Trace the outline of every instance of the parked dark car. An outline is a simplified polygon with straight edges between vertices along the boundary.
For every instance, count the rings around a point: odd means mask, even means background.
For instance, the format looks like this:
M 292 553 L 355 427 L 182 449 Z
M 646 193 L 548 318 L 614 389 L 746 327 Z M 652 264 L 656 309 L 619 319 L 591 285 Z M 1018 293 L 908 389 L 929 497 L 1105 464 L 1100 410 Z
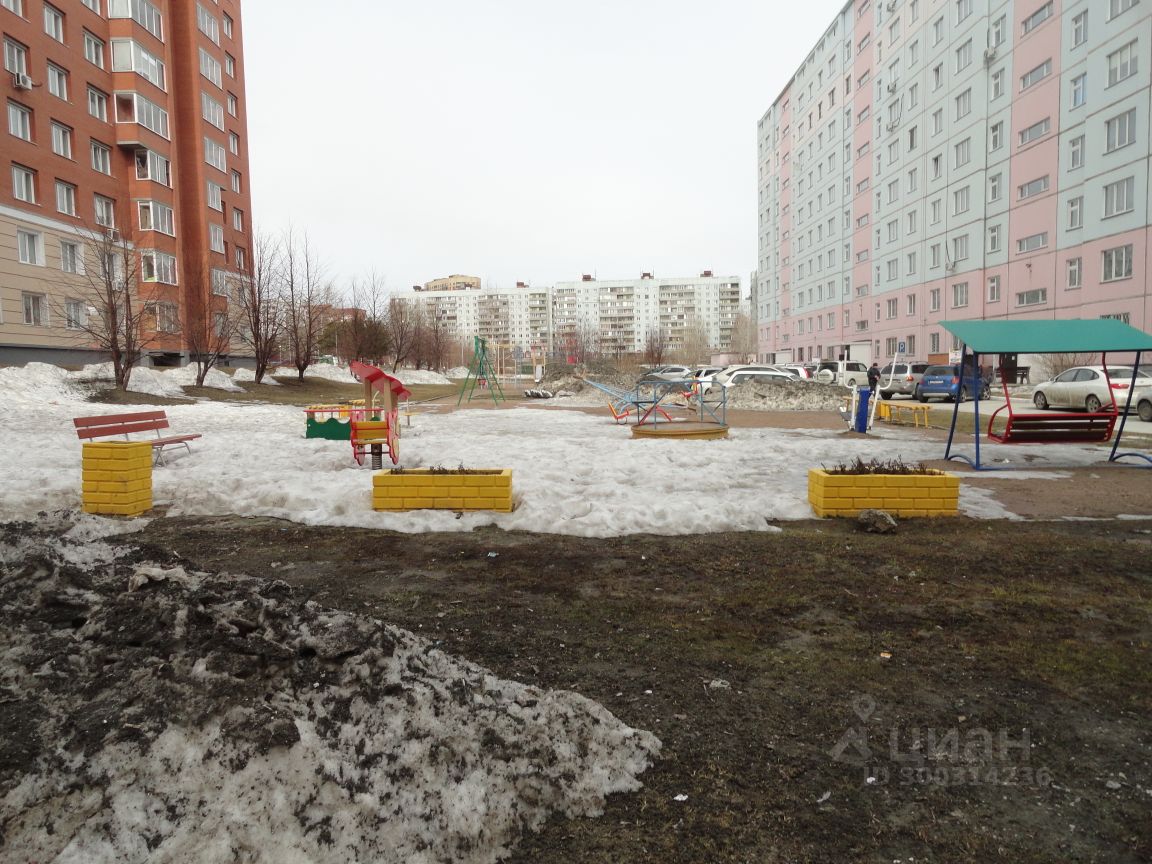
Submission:
M 947 401 L 957 400 L 963 402 L 975 395 L 979 399 L 986 399 L 990 394 L 989 381 L 977 370 L 968 366 L 962 382 L 959 365 L 938 366 L 925 368 L 922 378 L 915 388 L 914 393 L 915 398 L 922 402 L 926 402 L 930 399 L 937 398 Z

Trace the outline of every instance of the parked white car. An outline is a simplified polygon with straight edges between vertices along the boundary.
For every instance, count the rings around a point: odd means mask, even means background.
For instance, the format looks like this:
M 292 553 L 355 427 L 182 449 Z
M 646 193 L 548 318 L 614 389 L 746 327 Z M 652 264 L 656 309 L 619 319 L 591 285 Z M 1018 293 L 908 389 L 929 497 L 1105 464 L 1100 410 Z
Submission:
M 1050 380 L 1036 386 L 1033 392 L 1033 403 L 1038 408 L 1082 409 L 1093 413 L 1111 408 L 1113 395 L 1118 408 L 1127 401 L 1129 387 L 1133 386 L 1132 377 L 1132 367 L 1109 367 L 1107 379 L 1103 366 L 1080 366 L 1068 369 Z M 1140 411 L 1140 403 L 1152 398 L 1152 368 L 1140 367 L 1135 382 L 1135 391 L 1132 404 Z M 1152 420 L 1152 402 L 1146 411 Z M 1112 388 L 1109 394 L 1109 380 Z

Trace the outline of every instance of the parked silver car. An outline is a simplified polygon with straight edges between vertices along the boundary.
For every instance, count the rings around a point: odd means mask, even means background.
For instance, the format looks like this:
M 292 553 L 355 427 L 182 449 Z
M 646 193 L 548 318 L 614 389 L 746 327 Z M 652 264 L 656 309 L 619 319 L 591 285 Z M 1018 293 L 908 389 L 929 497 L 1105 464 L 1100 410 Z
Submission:
M 913 397 L 917 386 L 929 364 L 919 361 L 909 362 L 890 363 L 881 369 L 878 391 L 882 399 L 889 399 L 898 394 Z
M 1103 366 L 1080 366 L 1066 370 L 1050 380 L 1036 386 L 1033 392 L 1033 402 L 1038 409 L 1065 408 L 1084 409 L 1094 414 L 1102 409 L 1110 411 L 1113 403 L 1112 395 L 1118 407 L 1122 406 L 1127 399 L 1129 386 L 1133 386 L 1132 367 L 1109 367 L 1107 379 Z M 1140 413 L 1140 402 L 1152 395 L 1152 368 L 1140 367 L 1134 383 L 1133 403 Z

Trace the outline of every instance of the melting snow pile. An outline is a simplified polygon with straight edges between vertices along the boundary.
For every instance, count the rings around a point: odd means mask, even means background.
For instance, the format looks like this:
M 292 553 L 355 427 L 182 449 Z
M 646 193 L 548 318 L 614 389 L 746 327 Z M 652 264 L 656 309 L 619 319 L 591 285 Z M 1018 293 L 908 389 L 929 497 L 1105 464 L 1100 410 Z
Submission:
M 86 396 L 86 390 L 82 385 L 83 379 L 56 366 L 42 363 L 30 363 L 25 366 L 0 368 L 0 393 L 7 408 L 34 407 L 61 402 L 82 401 Z
M 597 703 L 568 691 L 545 691 L 497 678 L 482 668 L 446 655 L 410 632 L 304 601 L 285 583 L 188 571 L 178 559 L 153 560 L 138 549 L 119 545 L 78 565 L 72 542 L 24 522 L 0 527 L 0 779 L 0 858 L 97 862 L 193 861 L 202 862 L 491 862 L 508 853 L 522 832 L 539 828 L 550 814 L 598 815 L 608 793 L 639 789 L 638 778 L 661 746 L 651 733 L 628 728 Z
M 255 370 L 244 367 L 239 367 L 234 370 L 232 377 L 233 382 L 255 382 Z M 271 372 L 266 372 L 262 379 L 261 384 L 276 386 L 280 386 L 279 382 L 273 378 Z
M 203 385 L 204 387 L 234 392 L 242 392 L 243 388 L 236 385 L 230 376 L 218 369 L 212 368 L 207 371 Z M 165 377 L 183 387 L 196 386 L 197 364 L 189 364 L 185 366 L 165 371 Z
M 430 370 L 401 369 L 393 373 L 386 367 L 385 371 L 402 381 L 405 385 L 420 384 L 433 384 L 444 385 L 454 383 L 443 374 Z M 467 369 L 463 375 L 467 376 Z
M 806 381 L 773 381 L 738 384 L 728 389 L 727 406 L 733 409 L 830 411 L 838 408 L 850 394 L 849 388 Z
M 308 367 L 305 372 L 305 377 L 320 378 L 340 383 L 357 383 L 355 378 L 347 368 L 329 364 L 315 364 Z M 286 377 L 297 378 L 299 374 L 295 367 L 282 366 L 275 369 L 270 374 L 280 377 Z

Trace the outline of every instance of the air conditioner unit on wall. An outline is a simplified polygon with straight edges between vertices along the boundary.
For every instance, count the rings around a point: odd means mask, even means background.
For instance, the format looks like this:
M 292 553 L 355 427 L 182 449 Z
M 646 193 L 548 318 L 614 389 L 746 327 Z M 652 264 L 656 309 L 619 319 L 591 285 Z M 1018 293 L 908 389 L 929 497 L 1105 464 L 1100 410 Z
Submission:
M 985 48 L 984 55 L 983 54 L 985 63 L 990 63 L 996 58 L 997 54 L 997 48 L 993 47 Z
M 29 75 L 17 72 L 12 74 L 13 82 L 13 86 L 19 90 L 31 90 L 33 87 L 33 81 Z
M 895 93 L 897 89 L 898 85 L 898 81 L 892 80 L 894 81 L 889 82 L 887 86 L 887 91 L 890 93 Z

